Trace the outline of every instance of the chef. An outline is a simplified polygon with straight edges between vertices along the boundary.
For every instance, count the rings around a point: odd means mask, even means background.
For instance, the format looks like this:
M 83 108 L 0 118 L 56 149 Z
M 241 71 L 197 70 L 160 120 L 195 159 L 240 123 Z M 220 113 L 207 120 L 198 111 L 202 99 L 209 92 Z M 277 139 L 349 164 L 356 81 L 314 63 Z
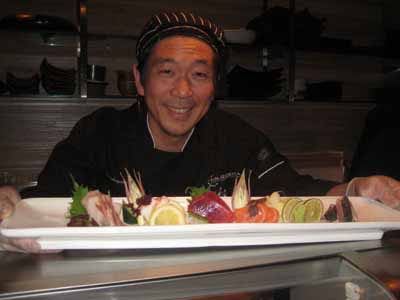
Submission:
M 234 181 L 243 169 L 247 170 L 253 195 L 265 195 L 277 190 L 289 195 L 343 195 L 346 191 L 352 195 L 365 196 L 377 199 L 393 207 L 400 205 L 400 182 L 386 176 L 375 176 L 354 179 L 349 185 L 314 179 L 310 176 L 300 175 L 292 168 L 289 161 L 275 149 L 268 137 L 236 116 L 218 109 L 214 97 L 226 57 L 226 44 L 222 29 L 208 19 L 191 13 L 169 12 L 153 16 L 146 24 L 137 41 L 136 51 L 137 63 L 133 67 L 136 86 L 140 99 L 129 108 L 119 111 L 113 108 L 102 108 L 83 118 L 75 126 L 68 137 L 56 145 L 45 167 L 39 176 L 37 188 L 19 194 L 11 187 L 0 188 L 0 220 L 12 213 L 13 207 L 20 198 L 39 196 L 43 197 L 70 196 L 72 188 L 71 176 L 79 183 L 115 196 L 124 196 L 124 188 L 121 176 L 125 169 L 140 173 L 146 193 L 153 195 L 183 195 L 188 186 L 207 186 L 222 195 L 229 195 L 232 191 Z M 2 248 L 40 253 L 40 247 L 34 240 L 18 239 L 8 240 L 2 237 Z

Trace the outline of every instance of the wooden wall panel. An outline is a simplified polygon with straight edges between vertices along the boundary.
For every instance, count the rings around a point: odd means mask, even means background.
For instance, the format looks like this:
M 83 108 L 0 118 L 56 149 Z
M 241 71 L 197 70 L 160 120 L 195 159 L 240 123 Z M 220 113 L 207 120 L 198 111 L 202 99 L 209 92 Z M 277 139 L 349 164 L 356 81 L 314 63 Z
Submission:
M 245 0 L 206 0 L 194 2 L 190 2 L 186 0 L 171 0 L 167 2 L 161 0 L 145 1 L 126 1 L 120 0 L 116 1 L 100 0 L 89 1 L 88 10 L 89 8 L 89 30 L 92 32 L 109 33 L 131 35 L 137 35 L 147 20 L 150 15 L 164 11 L 176 10 L 191 11 L 208 17 L 218 23 L 227 28 L 235 28 L 244 27 L 250 19 L 256 15 L 261 13 L 262 4 L 262 0 L 251 1 Z
M 344 157 L 347 161 L 351 160 L 354 148 L 362 127 L 366 113 L 371 106 L 363 104 L 350 104 L 342 105 L 338 104 L 310 103 L 305 104 L 301 103 L 296 103 L 292 104 L 273 104 L 265 106 L 255 104 L 250 106 L 226 105 L 224 109 L 240 115 L 251 124 L 268 134 L 272 141 L 281 152 L 285 153 L 298 152 L 302 153 L 313 152 L 342 151 L 346 154 Z

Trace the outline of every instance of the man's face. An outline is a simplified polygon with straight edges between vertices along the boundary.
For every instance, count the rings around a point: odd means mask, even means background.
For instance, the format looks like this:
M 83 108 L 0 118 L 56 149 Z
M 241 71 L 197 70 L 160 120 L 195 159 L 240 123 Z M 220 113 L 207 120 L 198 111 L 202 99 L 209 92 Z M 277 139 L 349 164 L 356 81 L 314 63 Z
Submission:
M 161 144 L 181 140 L 185 141 L 191 130 L 207 112 L 214 97 L 214 53 L 209 45 L 195 38 L 179 36 L 162 39 L 153 47 L 146 64 L 144 78 L 144 82 L 140 82 L 137 70 L 135 76 L 139 95 L 144 96 L 149 112 L 149 124 L 156 141 Z

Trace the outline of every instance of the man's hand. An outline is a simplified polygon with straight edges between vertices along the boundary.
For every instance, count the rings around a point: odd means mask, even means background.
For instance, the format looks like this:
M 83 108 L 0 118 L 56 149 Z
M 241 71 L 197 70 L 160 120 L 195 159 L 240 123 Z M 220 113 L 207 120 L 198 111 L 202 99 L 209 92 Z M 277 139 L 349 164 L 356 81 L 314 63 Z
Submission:
M 40 245 L 38 244 L 36 240 L 27 238 L 8 238 L 1 235 L 0 236 L 0 249 L 8 251 L 17 252 L 40 253 L 44 251 L 40 249 Z
M 326 195 L 342 195 L 347 194 L 347 196 L 359 196 L 371 198 L 380 201 L 385 204 L 391 207 L 396 209 L 400 209 L 400 181 L 390 177 L 378 175 L 374 176 L 364 177 L 357 177 L 352 180 L 347 184 L 340 185 L 333 188 Z
M 16 203 L 20 200 L 20 196 L 16 189 L 10 186 L 2 186 L 4 187 L 0 187 L 0 222 L 5 219 L 9 217 L 13 214 L 15 207 Z
M 23 252 L 36 253 L 41 253 L 46 252 L 40 249 L 40 245 L 33 239 L 19 239 L 13 238 L 13 239 L 5 237 L 0 234 L 0 249 L 11 251 Z M 8 186 L 0 187 L 0 225 L 3 220 L 11 216 L 15 209 L 17 202 L 21 200 L 20 195 L 14 187 Z
M 349 196 L 362 196 L 372 198 L 378 200 L 391 207 L 396 209 L 400 209 L 400 181 L 390 177 L 384 176 L 370 176 L 368 177 L 358 177 L 354 178 L 350 184 L 347 189 Z

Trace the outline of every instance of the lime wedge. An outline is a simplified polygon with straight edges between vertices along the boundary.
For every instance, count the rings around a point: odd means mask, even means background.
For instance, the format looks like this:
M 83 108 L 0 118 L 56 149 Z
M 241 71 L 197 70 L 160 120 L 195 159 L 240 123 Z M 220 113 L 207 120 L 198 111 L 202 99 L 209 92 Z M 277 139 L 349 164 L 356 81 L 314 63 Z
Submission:
M 297 198 L 288 198 L 283 206 L 281 215 L 282 219 L 282 221 L 286 223 L 291 222 L 290 219 L 291 214 L 294 207 L 295 206 L 300 202 L 301 202 L 301 199 Z
M 307 199 L 304 203 L 305 209 L 304 218 L 304 222 L 309 223 L 315 222 L 319 222 L 323 213 L 323 208 L 324 210 L 323 204 L 321 200 L 317 198 L 309 198 L 311 199 Z
M 295 204 L 290 213 L 290 218 L 289 216 L 290 223 L 304 223 L 305 208 L 304 201 L 300 201 Z

